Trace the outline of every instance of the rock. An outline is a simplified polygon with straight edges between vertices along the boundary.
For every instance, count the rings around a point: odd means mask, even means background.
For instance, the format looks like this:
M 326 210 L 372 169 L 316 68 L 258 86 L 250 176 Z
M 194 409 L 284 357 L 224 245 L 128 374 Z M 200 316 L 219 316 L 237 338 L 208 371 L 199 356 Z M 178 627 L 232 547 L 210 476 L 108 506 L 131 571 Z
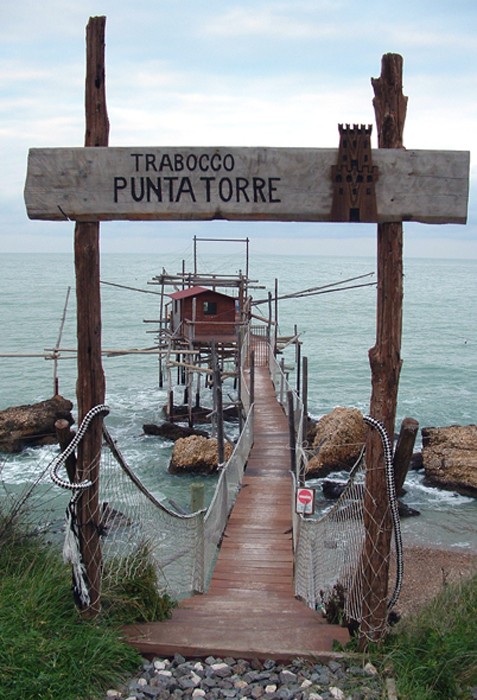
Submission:
M 26 446 L 50 444 L 58 443 L 55 428 L 55 422 L 60 419 L 65 419 L 71 425 L 74 421 L 71 412 L 73 406 L 72 402 L 58 395 L 38 403 L 8 408 L 0 411 L 0 451 L 11 453 L 18 453 Z
M 398 507 L 400 518 L 415 517 L 420 515 L 420 511 L 417 510 L 411 507 L 399 500 L 398 501 Z
M 170 422 L 165 422 L 159 425 L 153 424 L 144 424 L 143 429 L 145 434 L 159 436 L 165 439 L 175 441 L 180 438 L 188 437 L 192 435 L 196 435 L 208 438 L 209 434 L 205 431 L 178 425 Z
M 189 473 L 210 474 L 217 470 L 218 466 L 217 441 L 215 438 L 206 438 L 199 436 L 189 436 L 191 437 L 181 438 L 175 442 L 169 466 L 169 472 L 174 474 L 183 473 Z M 226 443 L 224 448 L 225 456 L 225 460 L 228 460 L 233 450 L 231 443 Z
M 317 422 L 315 435 L 312 447 L 314 454 L 306 466 L 306 477 L 323 477 L 334 471 L 349 470 L 355 463 L 365 442 L 366 432 L 366 426 L 361 413 L 358 409 L 352 408 L 337 407 L 330 413 L 324 416 Z
M 477 425 L 466 425 L 468 426 L 430 427 L 422 429 L 422 453 L 426 482 L 431 485 L 458 492 L 463 495 L 477 497 Z
M 409 467 L 409 470 L 416 471 L 420 471 L 423 467 L 423 460 L 422 453 L 420 452 L 415 452 L 412 456 Z

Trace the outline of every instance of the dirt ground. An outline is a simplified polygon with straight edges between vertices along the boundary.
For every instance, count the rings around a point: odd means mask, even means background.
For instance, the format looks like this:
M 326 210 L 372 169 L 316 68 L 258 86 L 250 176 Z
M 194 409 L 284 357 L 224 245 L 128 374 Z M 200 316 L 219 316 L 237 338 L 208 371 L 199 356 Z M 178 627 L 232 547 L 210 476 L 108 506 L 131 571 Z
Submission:
M 408 546 L 404 550 L 404 566 L 403 583 L 400 597 L 394 609 L 405 617 L 413 614 L 440 592 L 446 584 L 459 582 L 472 575 L 477 573 L 477 553 L 460 551 L 429 548 L 412 547 Z

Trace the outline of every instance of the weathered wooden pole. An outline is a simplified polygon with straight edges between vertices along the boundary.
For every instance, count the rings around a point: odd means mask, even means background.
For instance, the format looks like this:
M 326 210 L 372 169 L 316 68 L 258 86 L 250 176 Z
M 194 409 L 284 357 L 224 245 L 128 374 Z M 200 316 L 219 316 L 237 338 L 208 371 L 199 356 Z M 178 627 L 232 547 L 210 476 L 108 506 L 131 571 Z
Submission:
M 404 483 L 412 457 L 415 442 L 419 427 L 418 421 L 409 417 L 405 417 L 402 422 L 395 449 L 393 461 L 395 484 L 397 495 L 401 495 Z
M 369 352 L 372 380 L 372 391 L 370 405 L 370 415 L 382 423 L 393 440 L 401 360 L 402 310 L 403 288 L 403 228 L 401 223 L 384 223 L 377 226 L 377 303 L 376 344 Z M 387 504 L 386 480 L 380 435 L 373 429 L 369 429 L 366 445 L 366 461 L 367 465 L 365 507 L 365 522 L 366 532 L 363 565 L 364 570 L 361 633 L 361 647 L 365 646 L 368 640 L 379 640 L 384 636 L 387 626 L 387 603 L 390 543 L 392 531 L 391 517 Z M 376 117 L 379 148 L 403 148 L 403 132 L 408 99 L 402 94 L 402 56 L 395 54 L 387 54 L 382 57 L 381 77 L 371 80 L 375 95 L 373 102 Z
M 250 355 L 250 372 L 249 376 L 250 380 L 249 393 L 250 397 L 249 401 L 251 406 L 254 402 L 255 398 L 255 350 L 251 350 Z
M 58 419 L 54 425 L 60 448 L 63 453 L 74 438 L 75 434 L 71 429 L 70 424 L 66 419 Z M 76 456 L 73 451 L 66 460 L 65 465 L 68 476 L 71 483 L 75 482 L 76 468 Z
M 290 468 L 294 475 L 297 475 L 296 447 L 295 415 L 293 397 L 293 391 L 287 391 L 287 410 L 288 418 L 289 438 L 290 460 Z M 300 485 L 304 485 L 301 478 L 300 479 Z
M 95 406 L 105 402 L 105 382 L 101 357 L 101 324 L 99 222 L 75 223 L 75 266 L 76 274 L 78 366 L 77 392 L 78 418 L 79 423 L 88 411 Z M 91 616 L 100 612 L 100 592 L 102 559 L 99 532 L 99 474 L 102 438 L 102 416 L 96 416 L 78 447 L 77 462 L 77 477 L 79 481 L 87 479 L 92 480 L 93 486 L 83 492 L 79 503 L 78 520 L 82 556 L 89 584 L 90 604 L 84 610 L 84 615 Z M 108 146 L 109 124 L 106 107 L 105 84 L 105 62 L 104 57 L 105 17 L 91 17 L 86 29 L 87 58 L 85 92 L 85 104 L 86 122 L 85 146 Z
M 308 424 L 308 357 L 304 356 L 302 362 L 302 372 L 303 376 L 302 383 L 302 389 L 301 396 L 303 404 L 304 418 L 304 430 L 306 435 Z

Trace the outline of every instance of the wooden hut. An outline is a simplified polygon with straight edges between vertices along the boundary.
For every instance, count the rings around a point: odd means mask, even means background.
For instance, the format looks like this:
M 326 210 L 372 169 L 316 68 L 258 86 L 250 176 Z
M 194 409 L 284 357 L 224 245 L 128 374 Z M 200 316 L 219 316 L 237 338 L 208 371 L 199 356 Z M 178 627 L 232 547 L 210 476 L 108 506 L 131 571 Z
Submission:
M 213 341 L 218 342 L 232 342 L 236 340 L 238 327 L 238 316 L 237 311 L 238 299 L 201 286 L 194 286 L 167 295 L 172 299 L 171 322 L 171 330 L 175 338 L 183 338 L 194 344 Z

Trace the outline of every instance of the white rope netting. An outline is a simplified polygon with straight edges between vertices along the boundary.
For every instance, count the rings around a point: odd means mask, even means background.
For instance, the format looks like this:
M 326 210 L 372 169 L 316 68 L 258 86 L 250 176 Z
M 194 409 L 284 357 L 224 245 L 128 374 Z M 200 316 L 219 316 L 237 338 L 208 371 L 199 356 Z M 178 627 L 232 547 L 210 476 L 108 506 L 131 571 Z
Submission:
M 372 471 L 366 467 L 364 455 L 358 460 L 340 497 L 328 511 L 318 518 L 295 517 L 296 540 L 295 563 L 295 591 L 310 607 L 327 611 L 332 607 L 342 610 L 342 621 L 352 625 L 361 623 L 366 614 L 372 619 L 377 610 L 383 608 L 390 610 L 395 604 L 399 596 L 403 574 L 401 537 L 392 463 L 392 452 L 388 436 L 380 423 L 368 416 L 364 416 L 364 421 L 379 431 L 383 444 L 387 484 L 387 499 L 377 508 L 367 509 L 366 504 L 372 496 L 366 488 Z M 372 517 L 374 530 L 380 534 L 391 527 L 394 532 L 394 544 L 383 552 L 376 546 L 371 551 L 365 546 L 367 529 Z M 395 579 L 391 593 L 384 591 L 385 598 L 377 600 L 369 595 L 383 575 L 387 578 L 389 569 L 395 570 Z M 366 631 L 370 639 L 387 627 L 387 616 L 381 617 L 383 627 L 370 628 Z M 373 599 L 374 609 L 370 610 L 366 602 Z
M 144 565 L 144 554 L 156 572 L 159 588 L 177 597 L 204 591 L 211 573 L 225 526 L 239 490 L 246 462 L 253 440 L 253 405 L 231 456 L 220 472 L 215 491 L 208 508 L 191 514 L 178 513 L 154 497 L 134 474 L 105 427 L 103 431 L 106 445 L 97 459 L 101 460 L 96 511 L 90 512 L 90 518 L 97 526 L 89 541 L 85 532 L 79 533 L 77 508 L 81 493 L 92 486 L 91 482 L 72 484 L 60 478 L 58 471 L 66 456 L 74 450 L 70 448 L 54 460 L 51 473 L 55 484 L 74 492 L 67 509 L 65 541 L 63 550 L 65 561 L 72 563 L 75 583 L 75 593 L 82 607 L 88 603 L 87 581 L 80 551 L 79 539 L 83 550 L 101 547 L 103 585 L 125 575 L 134 575 L 137 568 Z M 83 435 L 86 428 L 77 431 Z M 76 446 L 81 438 L 74 441 Z M 97 408 L 94 415 L 100 412 Z
M 386 493 L 382 503 L 376 503 L 374 496 L 367 487 L 374 471 L 366 467 L 364 451 L 353 469 L 341 496 L 323 515 L 311 518 L 296 514 L 294 498 L 292 503 L 295 558 L 295 594 L 314 609 L 322 609 L 327 613 L 332 608 L 340 611 L 341 621 L 359 625 L 366 615 L 368 623 L 367 635 L 372 640 L 387 627 L 387 616 L 374 614 L 380 609 L 389 610 L 397 603 L 402 582 L 403 564 L 400 524 L 394 480 L 392 444 L 382 424 L 370 416 L 363 416 L 364 421 L 379 434 L 383 449 L 384 463 L 376 468 L 385 473 Z M 270 351 L 269 366 L 277 398 L 287 413 L 286 395 L 292 393 L 296 442 L 296 457 L 295 492 L 299 482 L 303 486 L 303 470 L 308 458 L 304 449 L 304 404 L 290 386 L 282 368 Z M 371 527 L 380 537 L 386 531 L 394 533 L 393 545 L 385 549 L 365 536 Z M 390 569 L 396 573 L 392 591 L 384 591 L 385 598 L 376 598 L 377 581 L 387 580 Z M 383 620 L 384 628 L 373 627 L 368 621 Z

